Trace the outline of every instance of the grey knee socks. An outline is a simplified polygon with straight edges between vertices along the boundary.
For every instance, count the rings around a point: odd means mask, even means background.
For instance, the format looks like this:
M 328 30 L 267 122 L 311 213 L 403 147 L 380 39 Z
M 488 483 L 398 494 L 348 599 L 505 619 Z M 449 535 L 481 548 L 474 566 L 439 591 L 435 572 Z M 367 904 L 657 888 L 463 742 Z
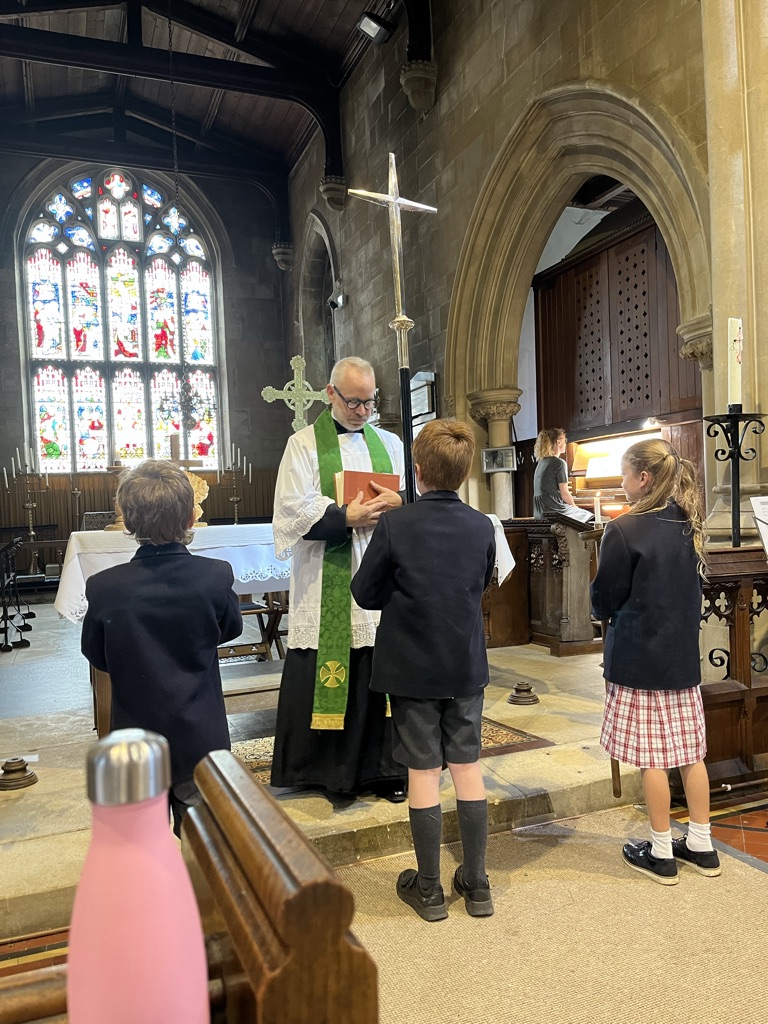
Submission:
M 440 884 L 440 853 L 442 818 L 440 804 L 427 808 L 409 808 L 409 816 L 418 868 L 419 887 L 423 893 Z
M 468 888 L 483 888 L 486 884 L 485 857 L 488 834 L 488 819 L 487 800 L 462 801 L 457 799 L 457 812 L 463 848 L 463 879 Z

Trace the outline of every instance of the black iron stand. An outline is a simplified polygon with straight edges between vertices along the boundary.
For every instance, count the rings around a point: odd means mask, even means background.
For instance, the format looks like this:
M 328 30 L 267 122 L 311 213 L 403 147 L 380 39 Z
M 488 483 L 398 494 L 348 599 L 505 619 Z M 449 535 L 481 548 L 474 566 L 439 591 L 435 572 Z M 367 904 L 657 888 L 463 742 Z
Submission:
M 402 364 L 399 369 L 401 414 L 403 435 L 405 487 L 408 504 L 415 502 L 415 483 L 412 454 L 413 434 L 411 395 L 410 382 L 410 367 Z
M 728 414 L 703 417 L 708 424 L 706 435 L 715 439 L 721 431 L 727 447 L 715 449 L 714 457 L 719 462 L 729 461 L 731 465 L 731 513 L 732 545 L 735 549 L 741 545 L 740 507 L 741 503 L 740 480 L 740 461 L 753 461 L 756 456 L 756 449 L 743 447 L 748 427 L 754 435 L 762 434 L 765 429 L 761 413 L 743 413 L 741 404 L 728 405 Z

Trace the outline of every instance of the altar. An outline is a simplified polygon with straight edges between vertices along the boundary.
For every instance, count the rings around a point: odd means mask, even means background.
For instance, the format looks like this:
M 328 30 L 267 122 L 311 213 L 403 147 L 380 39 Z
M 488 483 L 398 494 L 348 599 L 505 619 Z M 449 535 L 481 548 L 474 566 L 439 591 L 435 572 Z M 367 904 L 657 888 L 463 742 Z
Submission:
M 188 550 L 195 555 L 216 558 L 229 562 L 235 577 L 234 590 L 239 594 L 287 590 L 290 576 L 290 562 L 279 562 L 275 555 L 271 523 L 212 526 L 197 529 Z M 118 531 L 72 532 L 69 539 L 54 607 L 61 616 L 73 622 L 81 622 L 87 609 L 85 594 L 86 581 L 92 575 L 112 566 L 130 561 L 138 548 L 135 539 Z

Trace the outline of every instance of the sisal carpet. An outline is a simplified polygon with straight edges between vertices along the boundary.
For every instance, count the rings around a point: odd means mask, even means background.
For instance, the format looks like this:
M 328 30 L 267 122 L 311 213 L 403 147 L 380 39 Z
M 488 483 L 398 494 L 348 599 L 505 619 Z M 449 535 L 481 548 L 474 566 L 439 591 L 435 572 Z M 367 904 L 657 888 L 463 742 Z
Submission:
M 456 894 L 449 896 L 449 919 L 428 925 L 395 897 L 395 881 L 401 869 L 416 865 L 412 853 L 337 869 L 356 897 L 354 931 L 379 967 L 381 1024 L 644 1024 L 665 1019 L 680 1024 L 763 1024 L 768 1018 L 768 984 L 763 963 L 768 942 L 768 873 L 722 852 L 723 874 L 714 880 L 682 867 L 680 884 L 666 888 L 625 867 L 620 856 L 623 840 L 647 838 L 647 818 L 632 808 L 621 808 L 490 837 L 488 863 L 497 913 L 490 919 L 470 919 Z M 458 845 L 442 849 L 442 878 L 446 896 L 461 851 Z
M 499 755 L 553 745 L 550 741 L 493 721 L 484 717 L 481 726 L 482 757 L 493 755 Z M 259 781 L 266 784 L 269 780 L 274 747 L 274 735 L 232 743 L 232 751 L 249 769 Z

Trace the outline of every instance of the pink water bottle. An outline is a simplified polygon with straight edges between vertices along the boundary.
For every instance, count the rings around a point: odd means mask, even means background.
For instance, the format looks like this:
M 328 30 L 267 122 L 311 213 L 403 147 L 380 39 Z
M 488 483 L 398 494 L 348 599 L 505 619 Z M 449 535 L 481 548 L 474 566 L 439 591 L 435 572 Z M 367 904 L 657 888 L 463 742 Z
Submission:
M 169 745 L 163 736 L 137 729 L 114 731 L 91 747 L 87 760 L 87 789 L 93 808 L 92 837 L 75 898 L 69 937 L 67 1002 L 69 1024 L 209 1024 L 207 965 L 201 922 L 189 875 L 169 825 L 168 789 L 170 784 Z

